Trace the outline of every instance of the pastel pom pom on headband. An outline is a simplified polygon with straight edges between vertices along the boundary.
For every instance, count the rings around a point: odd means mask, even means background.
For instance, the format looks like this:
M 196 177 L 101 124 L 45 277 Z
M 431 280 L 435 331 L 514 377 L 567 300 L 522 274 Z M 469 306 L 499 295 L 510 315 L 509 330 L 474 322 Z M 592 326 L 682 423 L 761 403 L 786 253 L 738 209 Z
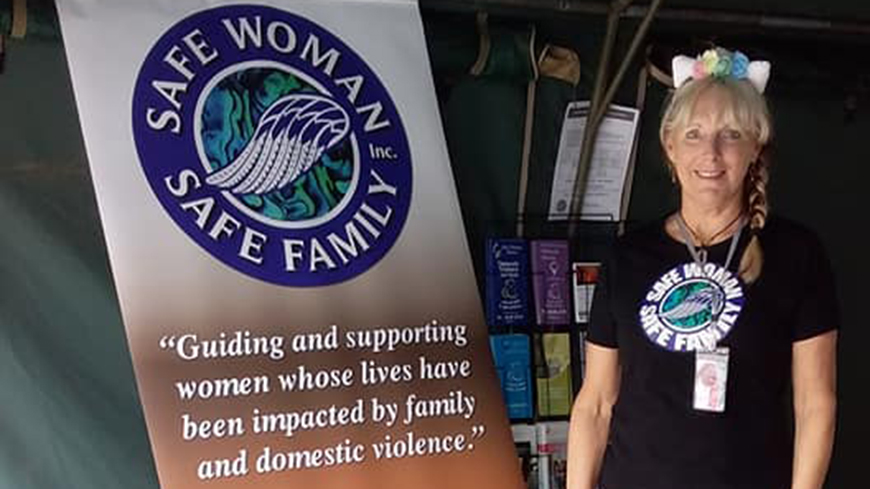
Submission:
M 750 61 L 747 56 L 738 51 L 732 52 L 722 48 L 707 49 L 703 54 L 694 59 L 683 55 L 679 55 L 673 58 L 672 63 L 674 88 L 678 88 L 691 79 L 701 79 L 710 76 L 718 78 L 724 78 L 747 79 L 756 89 L 759 93 L 763 93 L 770 75 L 771 64 L 766 61 Z

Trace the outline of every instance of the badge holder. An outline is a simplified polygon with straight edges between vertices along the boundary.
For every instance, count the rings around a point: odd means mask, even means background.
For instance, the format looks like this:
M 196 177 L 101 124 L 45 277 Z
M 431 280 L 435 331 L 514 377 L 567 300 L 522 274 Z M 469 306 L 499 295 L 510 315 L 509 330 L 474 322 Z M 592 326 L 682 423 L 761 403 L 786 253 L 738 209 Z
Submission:
M 694 410 L 720 413 L 724 412 L 726 403 L 727 381 L 729 362 L 729 348 L 721 347 L 711 351 L 696 351 L 695 360 L 693 406 Z
M 725 411 L 730 352 L 727 347 L 718 347 L 714 345 L 707 345 L 706 350 L 695 350 L 695 361 L 693 399 L 693 408 L 698 411 L 721 413 Z M 697 250 L 695 247 L 686 225 L 681 216 L 677 220 L 690 253 L 696 263 L 702 268 L 707 260 L 706 250 Z M 727 270 L 732 260 L 745 223 L 741 223 L 732 239 L 724 268 Z M 719 319 L 714 317 L 714 321 Z

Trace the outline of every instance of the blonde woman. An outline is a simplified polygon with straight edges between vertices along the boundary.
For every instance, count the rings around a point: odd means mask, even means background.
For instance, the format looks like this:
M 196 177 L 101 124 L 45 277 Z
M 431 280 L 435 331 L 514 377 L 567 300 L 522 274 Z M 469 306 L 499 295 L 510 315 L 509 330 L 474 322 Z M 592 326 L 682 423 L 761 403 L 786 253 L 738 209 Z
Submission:
M 763 94 L 771 64 L 748 60 L 743 54 L 716 48 L 695 59 L 682 56 L 673 59 L 675 91 L 665 110 L 659 136 L 675 184 L 681 194 L 680 208 L 660 221 L 622 236 L 605 268 L 593 305 L 587 344 L 587 374 L 572 411 L 569 451 L 568 489 L 791 489 L 821 489 L 827 469 L 834 439 L 836 330 L 839 320 L 831 268 L 818 238 L 801 225 L 768 214 L 766 191 L 769 170 L 764 151 L 771 138 L 771 120 Z

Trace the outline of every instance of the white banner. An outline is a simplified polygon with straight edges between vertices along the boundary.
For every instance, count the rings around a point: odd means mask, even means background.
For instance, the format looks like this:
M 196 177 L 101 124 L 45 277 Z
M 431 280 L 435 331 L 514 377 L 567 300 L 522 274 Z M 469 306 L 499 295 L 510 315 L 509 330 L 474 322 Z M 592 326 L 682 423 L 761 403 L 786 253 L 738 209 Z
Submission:
M 519 488 L 521 480 L 495 376 L 440 124 L 417 2 L 398 0 L 318 0 L 268 1 L 254 5 L 202 0 L 134 1 L 58 0 L 66 50 L 118 294 L 160 481 L 164 489 L 207 487 L 430 488 Z

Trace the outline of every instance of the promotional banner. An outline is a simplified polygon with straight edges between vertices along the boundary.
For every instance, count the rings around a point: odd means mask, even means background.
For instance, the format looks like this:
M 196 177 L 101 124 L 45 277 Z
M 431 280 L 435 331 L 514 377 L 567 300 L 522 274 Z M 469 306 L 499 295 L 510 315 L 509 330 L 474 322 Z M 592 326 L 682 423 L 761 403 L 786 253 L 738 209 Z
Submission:
M 58 7 L 69 65 L 115 281 L 161 486 L 165 489 L 208 487 L 427 488 L 520 488 L 521 478 L 491 357 L 439 119 L 417 2 L 402 0 L 285 0 L 248 4 L 205 0 L 139 1 L 58 0 Z

